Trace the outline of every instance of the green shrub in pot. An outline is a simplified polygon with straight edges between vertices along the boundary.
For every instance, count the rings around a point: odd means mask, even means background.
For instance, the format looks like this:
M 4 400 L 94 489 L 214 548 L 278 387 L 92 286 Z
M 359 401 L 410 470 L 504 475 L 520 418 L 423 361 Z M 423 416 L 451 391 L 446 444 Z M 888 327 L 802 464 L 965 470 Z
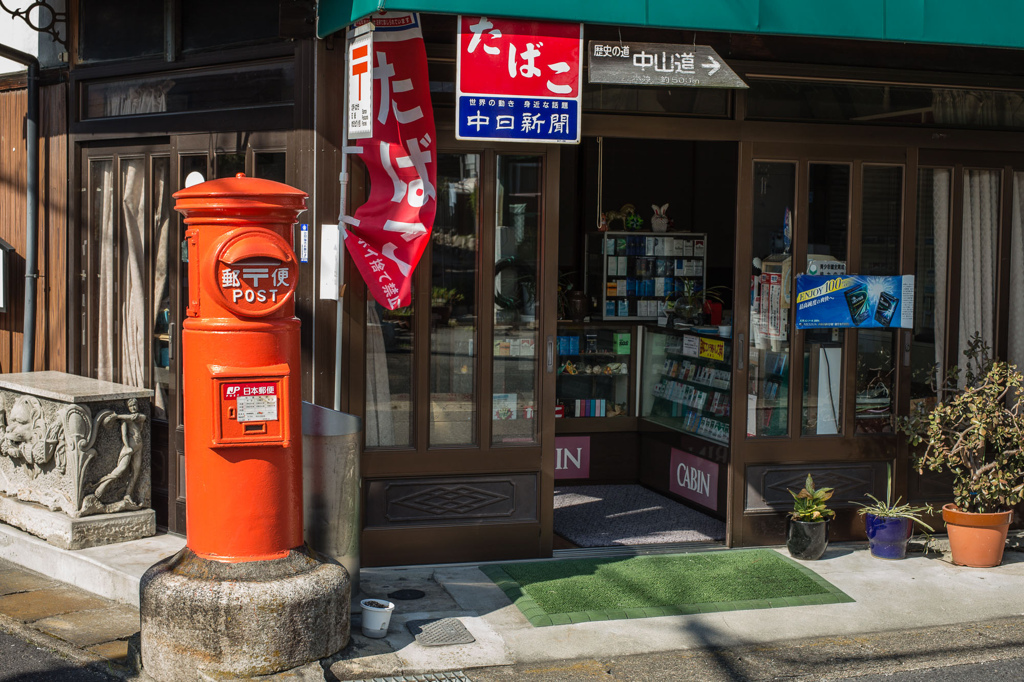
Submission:
M 929 411 L 918 411 L 896 421 L 897 428 L 907 436 L 911 446 L 925 446 L 916 456 L 915 463 L 919 471 L 950 472 L 953 476 L 953 503 L 943 506 L 943 517 L 947 524 L 954 563 L 971 566 L 991 566 L 1000 563 L 1013 507 L 1024 500 L 1024 414 L 1024 377 L 1015 365 L 992 359 L 987 344 L 976 333 L 970 340 L 964 354 L 967 359 L 964 368 L 954 367 L 947 375 L 939 391 L 939 402 Z M 975 535 L 975 529 L 989 529 L 979 534 L 989 537 L 988 547 L 980 548 L 978 555 L 968 556 L 967 535 Z

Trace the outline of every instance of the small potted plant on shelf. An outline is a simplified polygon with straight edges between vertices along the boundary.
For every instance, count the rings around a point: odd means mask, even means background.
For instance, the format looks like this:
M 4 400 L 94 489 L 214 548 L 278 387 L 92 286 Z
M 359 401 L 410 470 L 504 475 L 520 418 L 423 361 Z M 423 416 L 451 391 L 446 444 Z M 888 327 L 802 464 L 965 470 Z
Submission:
M 815 489 L 810 473 L 806 479 L 804 488 L 797 493 L 789 490 L 794 499 L 794 509 L 789 515 L 787 533 L 787 548 L 794 558 L 808 560 L 817 560 L 823 555 L 828 545 L 829 523 L 834 516 L 834 511 L 828 508 L 825 503 L 832 497 L 834 490 L 830 488 Z
M 953 368 L 948 374 L 940 392 L 938 402 L 929 412 L 919 411 L 896 421 L 898 429 L 907 435 L 911 446 L 925 445 L 925 450 L 915 458 L 920 473 L 925 469 L 937 472 L 950 471 L 954 477 L 953 492 L 954 502 L 943 506 L 942 513 L 949 535 L 953 563 L 973 567 L 991 567 L 1001 563 L 1013 507 L 1024 499 L 1024 417 L 1021 413 L 1024 377 L 1013 364 L 990 359 L 988 345 L 975 333 L 964 352 L 967 361 L 962 378 L 960 368 Z
M 920 514 L 933 512 L 929 505 L 915 507 L 908 504 L 901 504 L 901 498 L 897 497 L 895 502 L 891 502 L 891 494 L 888 490 L 884 502 L 870 494 L 866 495 L 873 501 L 872 505 L 859 503 L 861 507 L 859 513 L 865 518 L 865 528 L 869 543 L 869 549 L 872 556 L 883 559 L 905 559 L 908 544 L 916 524 L 930 532 L 935 530 L 923 521 Z
M 431 299 L 432 311 L 442 325 L 447 325 L 453 310 L 454 304 L 463 301 L 464 297 L 457 289 L 434 286 L 431 290 Z

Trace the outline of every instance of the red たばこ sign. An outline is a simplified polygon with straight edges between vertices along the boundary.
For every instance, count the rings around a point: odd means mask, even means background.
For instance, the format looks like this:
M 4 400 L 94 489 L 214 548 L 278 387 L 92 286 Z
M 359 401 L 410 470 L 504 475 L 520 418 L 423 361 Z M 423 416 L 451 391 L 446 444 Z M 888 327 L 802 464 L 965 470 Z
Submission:
M 372 137 L 361 140 L 355 149 L 368 169 L 371 191 L 368 200 L 356 210 L 354 217 L 345 217 L 343 236 L 350 255 L 376 301 L 391 310 L 411 304 L 411 281 L 413 272 L 429 241 L 436 210 L 436 136 L 429 88 L 426 55 L 417 14 L 389 13 L 373 19 L 372 64 L 374 115 Z
M 526 21 L 483 16 L 460 16 L 457 58 L 457 138 L 462 139 L 484 139 L 518 141 L 578 142 L 580 133 L 580 108 L 582 84 L 582 25 L 552 22 Z

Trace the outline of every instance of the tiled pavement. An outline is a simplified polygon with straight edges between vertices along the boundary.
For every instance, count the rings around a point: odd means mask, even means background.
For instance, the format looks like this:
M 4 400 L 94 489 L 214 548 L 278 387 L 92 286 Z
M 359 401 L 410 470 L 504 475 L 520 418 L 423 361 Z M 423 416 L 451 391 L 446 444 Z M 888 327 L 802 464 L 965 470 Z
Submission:
M 128 674 L 128 639 L 139 631 L 140 619 L 138 609 L 105 599 L 0 559 L 0 628 L 22 636 L 37 645 L 54 650 L 79 663 L 106 670 L 120 677 Z

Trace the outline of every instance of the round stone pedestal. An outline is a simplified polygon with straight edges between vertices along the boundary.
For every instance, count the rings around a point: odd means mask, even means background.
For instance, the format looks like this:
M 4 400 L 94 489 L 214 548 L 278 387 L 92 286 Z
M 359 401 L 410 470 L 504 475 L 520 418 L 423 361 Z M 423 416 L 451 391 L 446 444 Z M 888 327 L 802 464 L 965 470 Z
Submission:
M 141 579 L 141 652 L 144 671 L 160 682 L 192 682 L 213 675 L 248 677 L 275 673 L 330 656 L 348 644 L 350 631 L 350 579 L 345 568 L 304 548 L 294 550 L 284 559 L 230 564 L 202 559 L 187 548 L 151 567 Z

